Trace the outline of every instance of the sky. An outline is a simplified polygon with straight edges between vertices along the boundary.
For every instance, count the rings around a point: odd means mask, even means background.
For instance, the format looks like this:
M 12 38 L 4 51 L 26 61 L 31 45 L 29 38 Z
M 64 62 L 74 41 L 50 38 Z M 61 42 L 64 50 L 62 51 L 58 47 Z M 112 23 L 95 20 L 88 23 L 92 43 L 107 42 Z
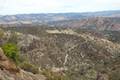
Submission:
M 20 14 L 38 13 L 59 13 L 74 12 L 93 12 L 98 11 L 113 10 L 120 10 L 120 0 L 0 0 L 0 15 L 5 15 Z

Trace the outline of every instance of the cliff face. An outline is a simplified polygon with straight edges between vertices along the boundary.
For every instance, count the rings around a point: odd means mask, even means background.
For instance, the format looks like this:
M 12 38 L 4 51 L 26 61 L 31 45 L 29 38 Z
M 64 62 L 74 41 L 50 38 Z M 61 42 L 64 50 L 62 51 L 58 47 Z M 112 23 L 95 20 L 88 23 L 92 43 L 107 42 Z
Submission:
M 0 80 L 45 80 L 45 77 L 41 75 L 35 75 L 29 72 L 24 71 L 18 68 L 17 67 L 14 63 L 15 62 L 10 61 L 4 54 L 3 50 L 0 48 Z

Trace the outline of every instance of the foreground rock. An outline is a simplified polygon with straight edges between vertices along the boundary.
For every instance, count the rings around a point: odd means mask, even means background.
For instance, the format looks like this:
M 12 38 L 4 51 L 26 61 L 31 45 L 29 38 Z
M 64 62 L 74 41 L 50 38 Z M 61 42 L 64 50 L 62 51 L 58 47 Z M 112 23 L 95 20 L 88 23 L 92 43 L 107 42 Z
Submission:
M 37 74 L 39 75 L 35 75 L 29 72 L 24 71 L 18 68 L 14 63 L 15 62 L 10 61 L 4 54 L 3 50 L 0 48 L 0 80 L 45 80 L 45 77 L 41 75 Z
M 28 72 L 21 70 L 20 69 L 20 73 L 12 74 L 10 74 L 12 73 L 6 70 L 0 70 L 0 80 L 45 80 L 45 77 L 41 75 L 35 75 L 29 72 Z
M 3 50 L 0 48 L 0 68 L 4 70 L 5 69 L 14 73 L 15 72 L 19 72 L 20 71 L 18 67 L 17 69 L 17 67 L 14 63 L 14 62 L 9 60 L 4 54 Z

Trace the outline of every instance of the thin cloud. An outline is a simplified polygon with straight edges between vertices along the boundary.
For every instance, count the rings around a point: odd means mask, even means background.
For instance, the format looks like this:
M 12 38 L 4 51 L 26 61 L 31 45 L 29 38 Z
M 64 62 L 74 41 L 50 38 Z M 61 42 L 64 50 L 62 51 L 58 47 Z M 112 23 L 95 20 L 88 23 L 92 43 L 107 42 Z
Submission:
M 30 13 L 49 13 L 64 12 L 80 12 L 95 11 L 107 10 L 120 9 L 120 0 L 88 0 L 90 1 L 86 0 L 0 0 L 0 14 L 15 14 Z

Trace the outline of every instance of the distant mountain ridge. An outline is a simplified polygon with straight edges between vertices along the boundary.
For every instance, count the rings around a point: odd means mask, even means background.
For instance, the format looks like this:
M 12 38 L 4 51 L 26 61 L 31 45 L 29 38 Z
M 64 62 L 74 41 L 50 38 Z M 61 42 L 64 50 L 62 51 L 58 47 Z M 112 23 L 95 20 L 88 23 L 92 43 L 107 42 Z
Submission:
M 3 21 L 9 22 L 12 21 L 33 21 L 34 23 L 35 20 L 39 20 L 45 22 L 50 21 L 54 21 L 69 20 L 74 20 L 86 18 L 93 17 L 109 17 L 113 16 L 111 17 L 115 16 L 119 17 L 118 16 L 120 17 L 120 10 L 115 10 L 117 11 L 108 11 L 94 12 L 79 13 L 50 13 L 42 14 L 44 13 L 38 14 L 25 14 L 11 15 L 0 16 L 0 22 Z
M 100 26 L 105 28 L 107 27 L 111 27 L 112 30 L 112 27 L 110 26 L 115 25 L 113 26 L 113 30 L 114 30 L 118 29 L 120 26 L 120 10 L 114 10 L 112 11 L 108 11 L 94 12 L 78 13 L 51 13 L 41 14 L 43 13 L 39 14 L 26 14 L 10 15 L 0 16 L 0 25 L 11 26 L 19 26 L 24 24 L 35 25 L 47 25 L 54 26 L 69 27 L 73 27 L 82 28 L 86 27 L 88 29 L 93 29 L 93 27 L 95 27 L 94 29 L 98 28 Z M 103 22 L 101 23 L 98 22 Z M 83 26 L 80 25 L 85 25 Z M 106 23 L 107 22 L 109 23 Z M 114 28 L 115 26 L 115 29 Z
M 92 17 L 94 18 L 90 18 L 79 20 L 75 20 L 65 21 L 61 21 L 50 23 L 49 22 L 50 25 L 54 24 L 56 26 L 68 27 L 75 28 L 87 29 L 98 30 L 110 30 L 114 31 L 115 29 L 115 31 L 120 30 L 120 17 Z

